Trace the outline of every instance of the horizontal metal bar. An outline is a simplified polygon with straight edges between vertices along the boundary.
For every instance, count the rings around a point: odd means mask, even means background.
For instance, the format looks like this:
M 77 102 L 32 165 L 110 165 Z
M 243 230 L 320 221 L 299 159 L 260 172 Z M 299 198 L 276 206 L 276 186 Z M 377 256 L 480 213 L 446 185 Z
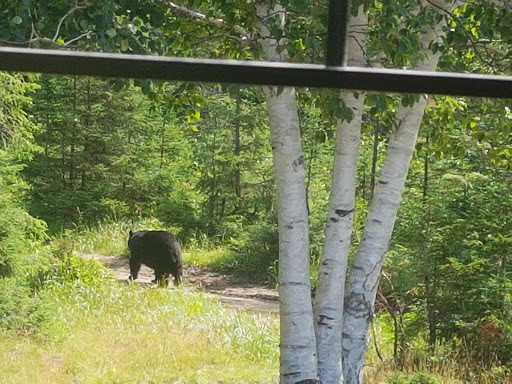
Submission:
M 338 88 L 354 90 L 367 90 L 391 92 L 460 95 L 481 97 L 512 98 L 512 77 L 485 75 L 398 70 L 371 69 L 348 67 L 329 67 L 318 65 L 221 60 L 193 59 L 117 54 L 28 49 L 24 48 L 0 48 L 0 70 L 59 74 L 82 75 L 123 78 L 143 78 L 197 82 L 234 83 L 266 85 Z

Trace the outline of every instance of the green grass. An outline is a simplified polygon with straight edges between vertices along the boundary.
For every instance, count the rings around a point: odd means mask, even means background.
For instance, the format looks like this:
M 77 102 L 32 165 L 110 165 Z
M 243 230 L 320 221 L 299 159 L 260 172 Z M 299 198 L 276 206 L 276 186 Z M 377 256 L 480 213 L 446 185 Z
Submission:
M 169 230 L 175 234 L 180 234 L 178 229 L 166 227 L 156 219 L 147 219 L 134 224 L 122 221 L 118 222 L 99 223 L 94 226 L 76 228 L 72 230 L 66 230 L 52 241 L 59 254 L 68 254 L 72 252 L 85 253 L 96 253 L 104 255 L 121 256 L 128 255 L 127 243 L 129 230 L 152 229 L 160 229 Z M 183 249 L 183 256 L 184 264 L 208 268 L 223 271 L 229 270 L 243 276 L 259 277 L 259 280 L 264 281 L 269 273 L 264 268 L 262 273 L 258 258 L 238 254 L 227 246 L 213 243 L 202 235 L 202 237 L 190 239 L 187 247 Z M 254 273 L 259 270 L 260 274 Z
M 123 285 L 108 279 L 101 284 L 89 286 L 79 281 L 51 286 L 41 293 L 52 308 L 37 337 L 11 336 L 0 339 L 0 383 L 102 383 L 107 382 L 130 383 L 148 382 L 163 383 L 272 383 L 278 378 L 278 320 L 276 316 L 264 315 L 223 308 L 216 300 L 192 291 L 145 288 L 135 285 Z
M 19 318 L 10 317 L 7 326 L 22 332 L 0 331 L 0 383 L 221 383 L 272 383 L 278 380 L 278 352 L 279 334 L 278 316 L 264 315 L 224 308 L 218 301 L 193 290 L 151 288 L 118 283 L 106 274 L 99 263 L 74 257 L 66 257 L 73 251 L 111 255 L 122 255 L 126 253 L 127 234 L 131 226 L 126 223 L 109 223 L 65 233 L 54 242 L 54 248 L 60 262 L 47 273 L 47 281 L 34 300 L 25 298 L 26 292 L 6 281 L 0 288 L 4 287 L 4 310 L 19 314 Z M 383 360 L 377 356 L 373 339 L 369 343 L 365 374 L 365 383 L 415 384 L 512 383 L 510 372 L 503 366 L 485 368 L 456 354 L 448 345 L 436 347 L 436 356 L 430 356 L 424 334 L 409 338 L 400 371 L 393 361 L 393 330 L 389 318 L 380 315 L 375 322 L 376 342 Z M 203 241 L 192 241 L 184 254 L 185 264 L 218 269 L 232 268 L 240 255 L 224 247 Z M 157 221 L 146 221 L 133 228 L 162 228 Z M 254 261 L 248 260 L 233 268 L 242 268 Z M 35 335 L 27 336 L 22 333 L 35 330 Z
M 206 267 L 218 270 L 229 269 L 231 268 L 235 258 L 235 253 L 224 247 L 218 247 L 211 249 L 195 249 L 185 250 L 183 257 L 184 263 L 188 265 L 193 265 L 202 267 Z
M 428 349 L 427 335 L 426 331 L 418 334 L 414 337 L 409 337 L 404 347 L 401 364 L 401 368 L 394 363 L 393 350 L 394 333 L 390 316 L 381 314 L 374 318 L 375 335 L 371 330 L 367 352 L 365 370 L 365 382 L 379 384 L 473 384 L 512 384 L 512 373 L 509 368 L 498 364 L 493 366 L 483 366 L 478 362 L 467 357 L 462 349 L 457 353 L 449 343 L 436 345 L 436 351 L 434 356 Z M 378 356 L 375 345 L 376 343 L 382 360 Z M 413 312 L 409 313 L 409 317 L 414 316 Z
M 125 221 L 99 223 L 93 226 L 88 226 L 78 227 L 72 230 L 66 230 L 55 238 L 53 242 L 55 246 L 62 248 L 67 252 L 74 251 L 84 253 L 97 253 L 105 255 L 122 255 L 127 254 L 127 243 L 130 230 L 135 231 L 143 229 L 160 230 L 171 230 L 172 233 L 178 233 L 176 229 L 166 227 L 156 219 L 145 219 L 136 223 Z

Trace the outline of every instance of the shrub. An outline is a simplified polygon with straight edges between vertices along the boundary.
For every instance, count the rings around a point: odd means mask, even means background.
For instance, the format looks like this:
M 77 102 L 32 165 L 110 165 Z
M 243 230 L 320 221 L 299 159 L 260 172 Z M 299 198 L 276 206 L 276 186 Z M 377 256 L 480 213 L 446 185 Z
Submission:
M 43 306 L 40 299 L 30 288 L 25 286 L 16 278 L 0 278 L 0 334 L 12 331 L 27 334 L 31 334 L 35 332 L 44 318 L 44 313 Z
M 277 263 L 279 255 L 279 237 L 277 224 L 270 222 L 265 222 L 249 226 L 236 242 L 232 240 L 232 246 L 236 252 L 236 256 L 233 262 L 233 268 L 236 273 L 252 276 L 259 278 L 269 278 L 273 282 L 277 282 Z
M 434 375 L 422 372 L 412 374 L 408 374 L 395 372 L 389 376 L 389 384 L 441 384 L 441 380 Z

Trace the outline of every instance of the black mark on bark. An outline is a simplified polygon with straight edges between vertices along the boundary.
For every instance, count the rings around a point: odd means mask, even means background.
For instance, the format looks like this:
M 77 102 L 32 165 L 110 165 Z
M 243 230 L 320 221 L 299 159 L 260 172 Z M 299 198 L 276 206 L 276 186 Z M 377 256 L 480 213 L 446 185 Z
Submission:
M 319 320 L 317 322 L 318 325 L 329 325 L 323 321 L 325 320 L 333 320 L 335 319 L 326 315 L 319 315 Z M 329 328 L 331 328 L 330 326 Z
M 292 162 L 292 165 L 295 172 L 297 172 L 298 168 L 302 165 L 304 164 L 304 160 L 303 156 L 300 156 L 300 157 Z
M 344 210 L 338 209 L 334 211 L 338 216 L 343 217 L 344 217 L 353 212 L 354 212 L 354 209 L 348 210 Z
M 371 303 L 367 300 L 363 294 L 351 293 L 349 297 L 345 297 L 345 308 L 356 318 L 362 318 L 369 319 L 371 315 Z
M 272 144 L 272 150 L 274 150 L 278 148 L 283 147 L 283 142 L 279 141 L 274 141 Z

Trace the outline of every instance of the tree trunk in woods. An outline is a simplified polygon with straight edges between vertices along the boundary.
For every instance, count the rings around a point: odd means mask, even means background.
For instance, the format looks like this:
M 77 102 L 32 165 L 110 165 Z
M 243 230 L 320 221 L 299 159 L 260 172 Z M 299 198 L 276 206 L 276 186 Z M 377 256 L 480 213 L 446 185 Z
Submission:
M 86 158 L 89 156 L 90 148 L 88 140 L 92 111 L 91 90 L 91 81 L 90 77 L 87 81 L 86 96 L 86 108 L 87 112 L 85 116 L 83 131 L 82 136 L 83 134 L 84 148 L 82 155 L 81 164 L 81 183 L 80 187 L 82 190 L 86 188 L 87 177 L 86 166 L 87 162 Z
M 235 170 L 234 174 L 235 188 L 235 195 L 237 198 L 237 202 L 236 206 L 238 211 L 239 200 L 241 197 L 241 166 L 240 162 L 241 144 L 240 134 L 241 116 L 241 92 L 240 87 L 238 84 L 236 95 L 236 103 L 234 131 L 233 137 L 234 145 L 234 152 L 236 159 Z
M 163 168 L 165 149 L 165 140 L 166 120 L 164 115 L 163 118 L 161 133 L 160 153 L 160 167 L 158 168 L 162 169 Z
M 73 76 L 73 99 L 72 112 L 73 110 L 71 126 L 72 128 L 70 149 L 69 170 L 69 183 L 72 189 L 74 187 L 75 173 L 75 146 L 77 134 L 78 127 L 77 126 L 77 76 Z
M 393 228 L 420 126 L 426 105 L 426 98 L 422 95 L 417 102 L 407 107 L 401 106 L 397 113 L 396 127 L 390 139 L 386 157 L 369 211 L 362 239 L 354 263 L 351 267 L 345 293 L 345 309 L 343 329 L 343 369 L 345 384 L 362 384 L 362 376 L 370 323 L 373 317 L 375 300 L 382 267 L 391 237 Z M 432 42 L 438 40 L 446 23 L 444 19 L 434 29 L 428 31 L 420 37 L 424 58 L 415 69 L 430 71 L 435 71 L 440 55 L 438 51 L 435 55 L 429 47 Z M 449 11 L 453 10 L 456 4 L 447 5 L 443 3 L 443 7 Z
M 277 190 L 279 237 L 279 286 L 280 308 L 280 380 L 281 384 L 316 383 L 318 378 L 316 349 L 311 297 L 309 251 L 308 218 L 306 199 L 304 158 L 302 153 L 298 111 L 295 96 L 295 87 L 264 87 L 271 132 L 271 138 Z M 272 38 L 266 22 L 271 20 L 280 22 L 283 28 L 285 13 L 279 5 L 257 4 L 256 10 L 260 20 L 257 26 L 265 59 L 269 61 L 287 61 L 287 52 L 276 48 L 282 43 Z
M 379 132 L 378 128 L 380 126 L 379 125 L 375 126 L 374 135 L 373 149 L 372 158 L 371 170 L 370 183 L 370 201 L 371 199 L 372 201 L 375 190 L 375 185 L 376 173 L 378 157 Z
M 211 152 L 212 180 L 210 185 L 209 204 L 210 217 L 212 222 L 215 223 L 217 219 L 216 213 L 218 192 L 217 189 L 217 178 L 216 155 L 215 157 L 216 151 L 217 127 L 218 127 L 216 118 L 214 115 L 213 120 L 214 127 L 213 130 L 213 140 Z M 210 117 L 209 109 L 208 114 Z
M 305 172 L 299 132 L 294 88 L 286 88 L 278 95 L 278 87 L 270 87 L 265 89 L 271 132 L 271 138 L 276 179 L 279 229 L 279 279 L 281 346 L 281 383 L 296 383 L 306 379 L 316 379 L 317 375 L 316 353 L 311 296 L 309 254 L 308 217 L 304 176 Z
M 65 150 L 66 144 L 65 146 L 66 141 L 66 137 L 63 129 L 62 128 L 61 135 L 61 175 L 62 185 L 65 190 L 66 186 L 66 161 Z
M 50 115 L 49 112 L 46 116 L 46 120 L 45 135 L 44 155 L 46 170 L 47 182 L 49 183 L 53 183 L 53 175 L 54 175 L 51 169 L 49 155 L 49 144 L 51 128 L 50 123 Z
M 355 208 L 355 194 L 357 182 L 357 165 L 360 140 L 363 108 L 365 99 L 365 92 L 342 91 L 341 96 L 347 108 L 351 109 L 354 115 L 350 121 L 338 121 L 331 190 L 323 251 L 319 270 L 318 285 L 316 294 L 314 315 L 320 379 L 323 384 L 342 382 L 342 335 L 343 313 L 343 298 L 348 256 L 352 231 Z M 350 35 L 348 43 L 348 65 L 365 67 L 367 62 L 363 52 L 366 42 L 367 16 L 361 6 L 357 15 L 350 18 Z
M 345 311 L 343 331 L 343 350 L 344 376 L 348 384 L 362 383 L 362 371 L 366 349 L 369 325 L 372 319 L 376 294 L 385 254 L 388 248 L 410 162 L 415 145 L 418 131 L 426 103 L 426 99 L 422 96 L 419 102 L 415 103 L 413 107 L 400 108 L 396 129 L 391 138 L 387 154 L 369 211 L 363 235 L 354 264 L 351 266 L 345 297 Z
M 437 270 L 437 264 L 435 258 L 431 257 L 428 244 L 430 237 L 429 229 L 430 221 L 430 214 L 428 205 L 429 179 L 429 135 L 426 136 L 424 159 L 423 190 L 422 197 L 423 209 L 425 213 L 425 218 L 423 221 L 423 233 L 422 255 L 425 265 L 424 279 L 425 289 L 425 295 L 427 311 L 427 318 L 429 331 L 428 344 L 430 353 L 435 353 L 435 347 L 437 339 L 436 320 L 436 302 Z

